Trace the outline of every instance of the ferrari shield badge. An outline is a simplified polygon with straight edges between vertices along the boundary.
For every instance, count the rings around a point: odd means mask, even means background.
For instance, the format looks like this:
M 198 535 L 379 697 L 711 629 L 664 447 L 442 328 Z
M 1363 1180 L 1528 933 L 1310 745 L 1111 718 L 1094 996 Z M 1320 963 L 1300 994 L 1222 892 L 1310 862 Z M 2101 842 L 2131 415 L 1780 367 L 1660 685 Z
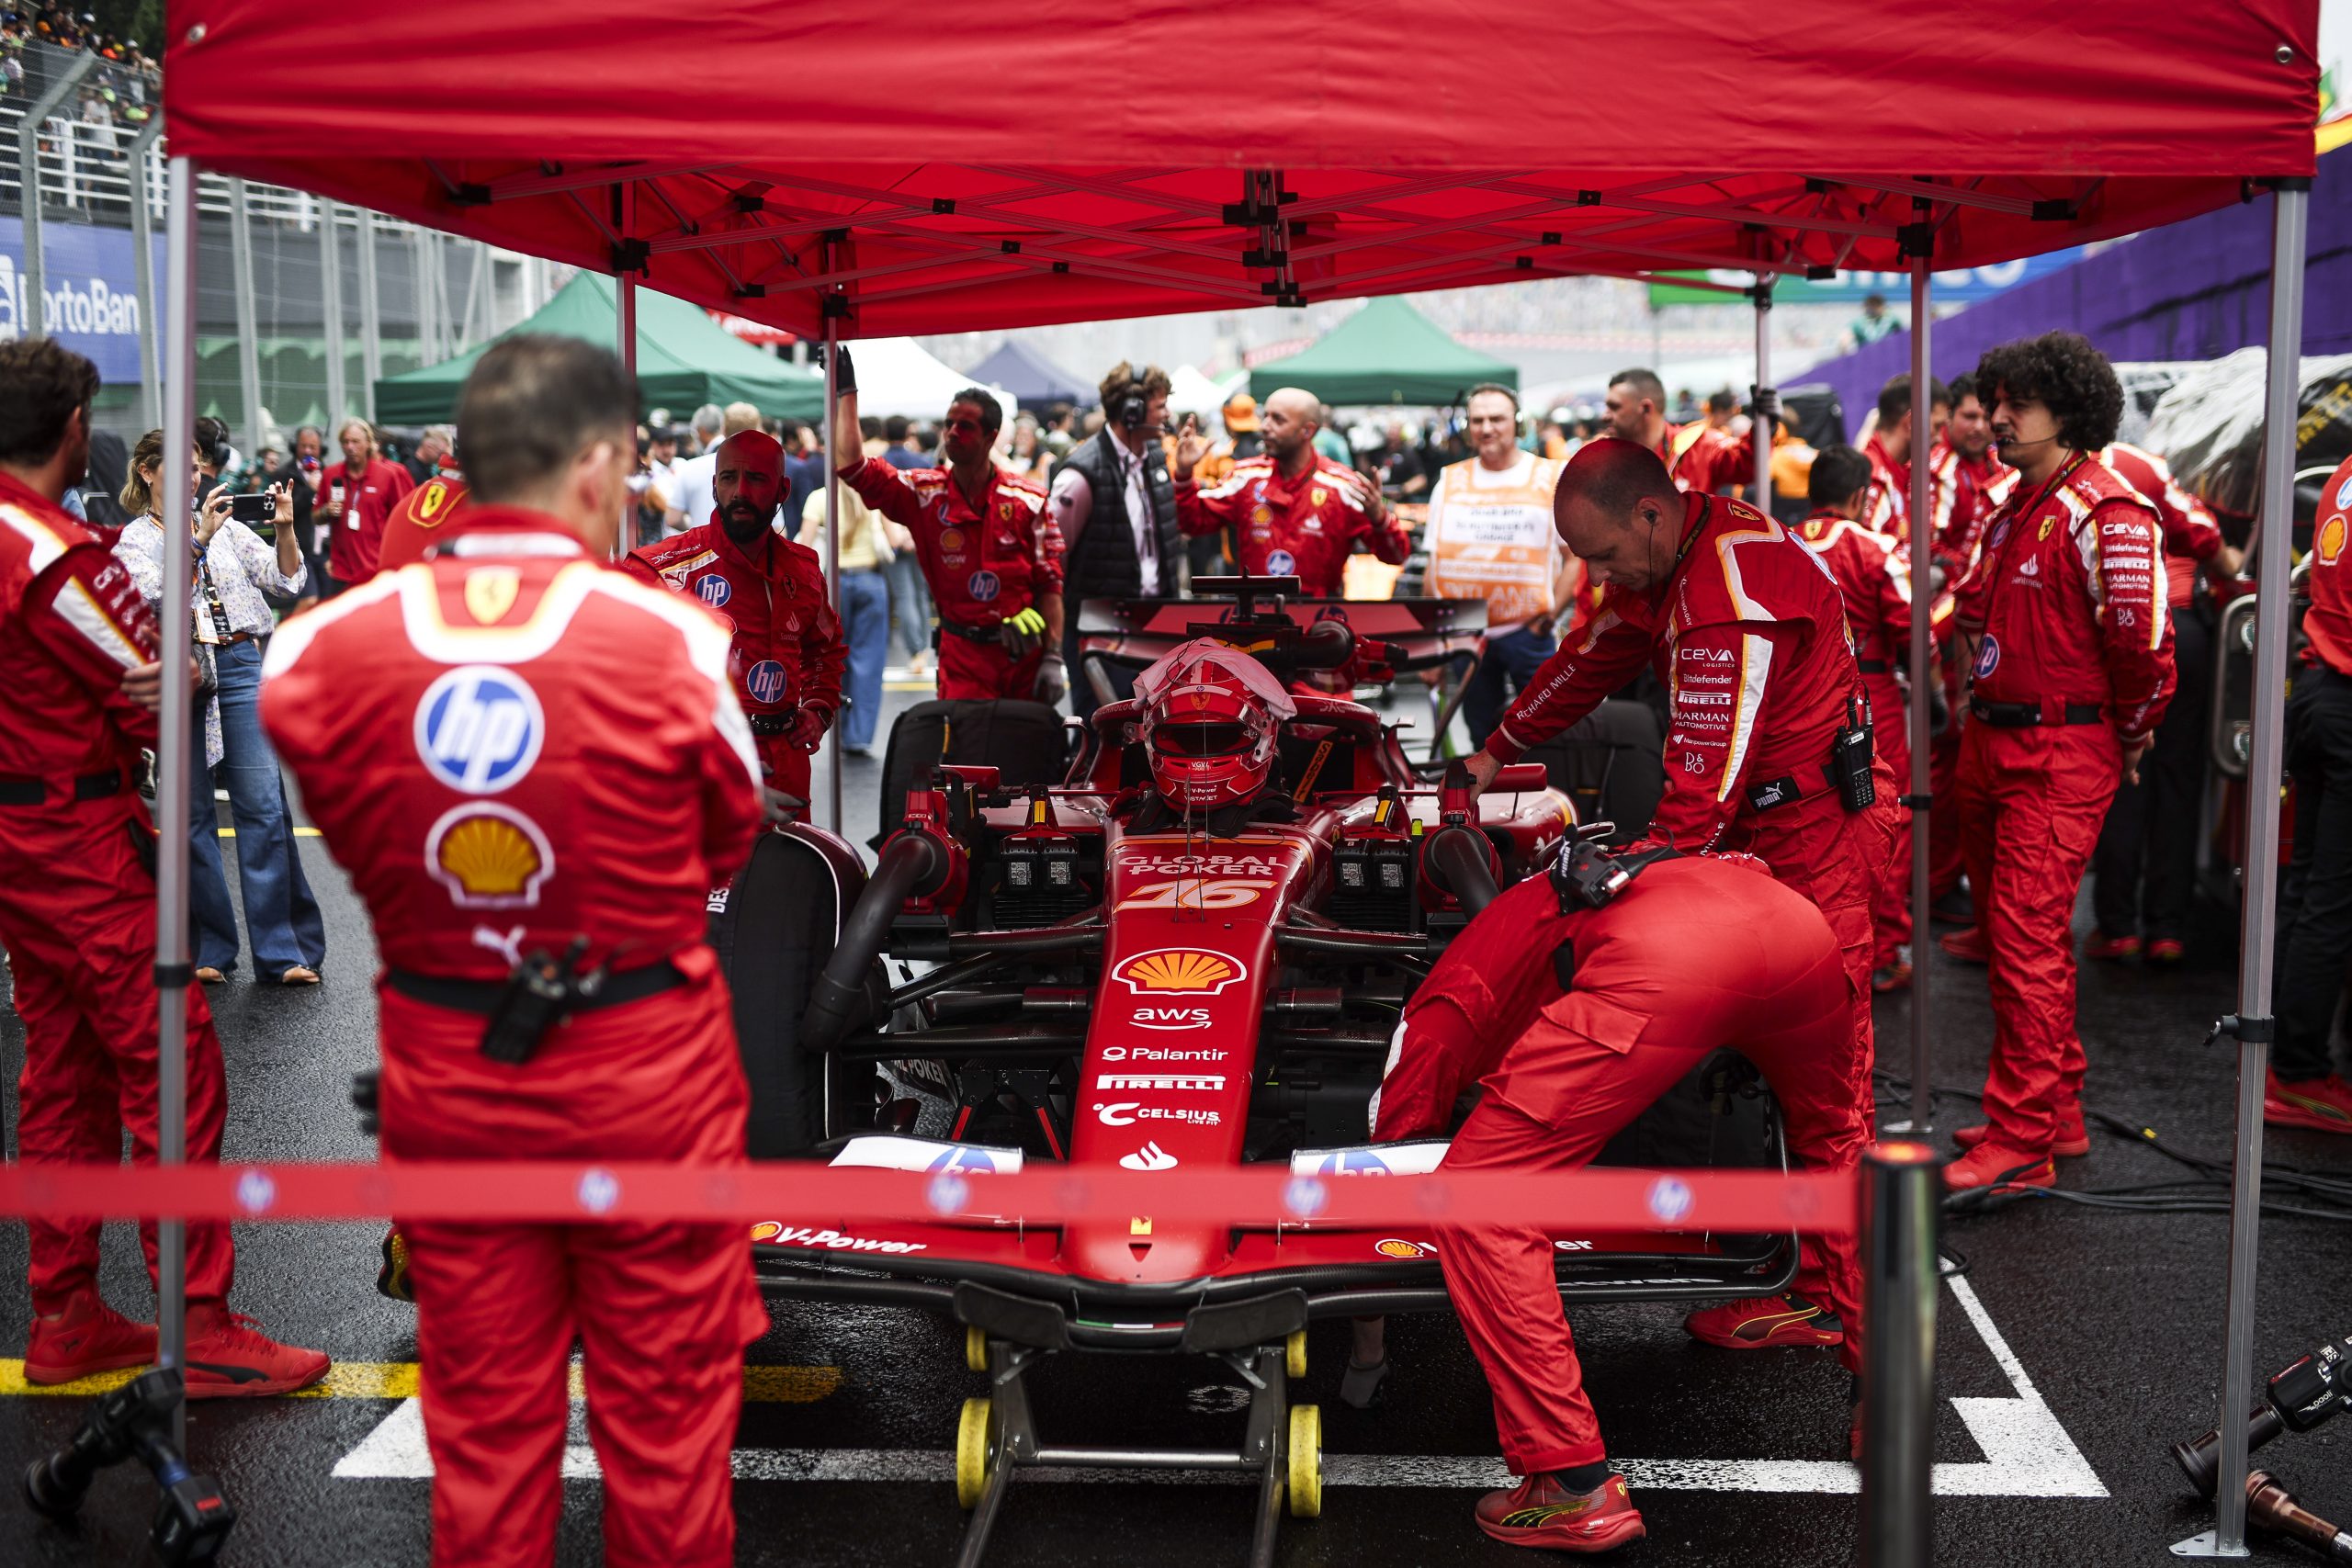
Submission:
M 467 575 L 463 589 L 465 606 L 479 624 L 492 625 L 502 619 L 514 605 L 519 592 L 519 571 L 511 566 L 488 566 L 475 569 Z

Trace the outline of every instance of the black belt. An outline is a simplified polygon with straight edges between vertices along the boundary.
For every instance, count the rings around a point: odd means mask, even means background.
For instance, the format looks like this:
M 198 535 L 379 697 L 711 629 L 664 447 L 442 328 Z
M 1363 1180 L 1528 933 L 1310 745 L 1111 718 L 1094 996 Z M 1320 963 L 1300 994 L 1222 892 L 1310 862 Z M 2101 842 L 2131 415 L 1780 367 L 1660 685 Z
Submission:
M 999 626 L 993 624 L 983 626 L 968 626 L 942 620 L 939 626 L 939 631 L 976 642 L 994 645 L 1001 644 L 1001 637 Z
M 2050 725 L 2074 726 L 2101 723 L 2106 718 L 2103 707 L 2097 705 L 2064 705 L 2060 717 L 2046 716 L 2043 705 L 1990 702 L 1971 697 L 1970 713 L 1977 719 L 1998 728 L 2030 728 Z
M 508 981 L 465 980 L 393 968 L 387 970 L 387 984 L 404 996 L 435 1006 L 487 1016 L 495 1010 L 508 988 Z M 687 976 L 671 961 L 666 959 L 638 968 L 606 975 L 594 996 L 582 996 L 571 1010 L 576 1012 L 591 1011 L 640 1000 L 686 984 Z
M 1795 803 L 1804 798 L 1805 793 L 1792 775 L 1749 784 L 1744 792 L 1750 811 L 1760 813 Z
M 0 806 L 36 806 L 43 804 L 48 796 L 47 786 L 42 779 L 20 776 L 0 777 Z M 123 775 L 119 772 L 79 776 L 73 783 L 73 798 L 77 801 L 88 801 L 105 798 L 119 793 L 123 787 Z
M 1865 674 L 1885 674 L 1893 672 L 1893 666 L 1889 660 L 1875 659 L 1861 659 L 1857 660 L 1857 667 L 1859 671 Z
M 747 714 L 750 728 L 754 735 L 777 736 L 787 734 L 791 726 L 791 716 L 774 713 Z

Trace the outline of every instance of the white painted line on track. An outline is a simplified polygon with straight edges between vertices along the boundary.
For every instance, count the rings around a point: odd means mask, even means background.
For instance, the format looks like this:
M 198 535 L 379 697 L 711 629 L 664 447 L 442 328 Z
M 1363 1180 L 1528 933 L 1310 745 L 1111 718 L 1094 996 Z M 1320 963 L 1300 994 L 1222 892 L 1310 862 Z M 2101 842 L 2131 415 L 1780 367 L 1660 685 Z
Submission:
M 1982 1461 L 1937 1463 L 1933 1478 L 1938 1495 L 2104 1498 L 2109 1492 L 2048 1406 L 1965 1279 L 1947 1280 L 1963 1312 L 2015 1390 L 2015 1398 L 1955 1397 L 1951 1403 L 1985 1456 Z M 1859 1495 L 1859 1471 L 1845 1460 L 1611 1460 L 1634 1489 L 1788 1495 Z M 953 1455 L 944 1450 L 831 1449 L 743 1449 L 730 1456 L 736 1480 L 944 1483 L 954 1479 Z M 1509 1486 L 1512 1481 L 1498 1456 L 1385 1455 L 1325 1453 L 1323 1484 L 1328 1487 L 1380 1486 L 1473 1490 Z M 432 1476 L 420 1404 L 402 1401 L 333 1471 L 337 1478 L 422 1480 Z M 1256 1476 L 1231 1472 L 1032 1468 L 1022 1471 L 1021 1483 L 1257 1484 Z M 602 1473 L 586 1437 L 583 1404 L 574 1401 L 562 1472 L 567 1479 L 595 1479 Z

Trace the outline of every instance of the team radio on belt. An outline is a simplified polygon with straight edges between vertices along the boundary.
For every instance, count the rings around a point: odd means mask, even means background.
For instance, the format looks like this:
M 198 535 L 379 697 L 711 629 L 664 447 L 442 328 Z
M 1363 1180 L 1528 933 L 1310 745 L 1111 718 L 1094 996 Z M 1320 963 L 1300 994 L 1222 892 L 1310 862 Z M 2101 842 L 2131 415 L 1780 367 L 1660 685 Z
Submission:
M 1869 449 L 1824 448 L 1809 471 L 1810 515 L 1786 525 L 1739 500 L 1753 448 L 1723 432 L 1670 426 L 1655 374 L 1629 370 L 1610 386 L 1607 433 L 1562 460 L 1521 450 L 1515 394 L 1480 386 L 1463 411 L 1475 455 L 1438 477 L 1419 541 L 1437 597 L 1339 602 L 1351 553 L 1403 564 L 1415 542 L 1374 484 L 1316 453 L 1319 407 L 1295 389 L 1267 399 L 1253 454 L 1166 428 L 1167 378 L 1122 364 L 1103 384 L 1104 425 L 1038 486 L 997 469 L 998 404 L 976 389 L 950 401 L 939 467 L 901 471 L 859 453 L 854 365 L 837 364 L 839 479 L 911 542 L 937 604 L 943 764 L 904 781 L 876 865 L 802 818 L 813 754 L 842 709 L 843 633 L 816 555 L 775 532 L 786 455 L 755 429 L 716 447 L 709 517 L 605 567 L 629 493 L 635 389 L 603 350 L 526 335 L 486 353 L 462 394 L 456 474 L 397 498 L 357 459 L 331 505 L 341 592 L 272 639 L 262 716 L 327 843 L 368 906 L 382 958 L 379 1121 L 387 1160 L 539 1157 L 737 1162 L 837 1140 L 834 1162 L 988 1175 L 1039 1157 L 1170 1174 L 1275 1154 L 1320 1172 L 1580 1167 L 1621 1139 L 1675 1152 L 1653 1101 L 1760 1075 L 1781 1114 L 1745 1124 L 1754 1160 L 1849 1169 L 1872 1129 L 1871 996 L 1909 974 L 1904 668 L 1914 594 L 1927 593 L 1938 651 L 1936 894 L 1967 881 L 1996 1018 L 1985 1126 L 1962 1131 L 1952 1187 L 2046 1183 L 2082 1136 L 2068 914 L 2109 799 L 2146 753 L 2176 682 L 2167 557 L 2214 558 L 2220 537 L 2152 458 L 2114 444 L 2120 391 L 2088 344 L 2059 334 L 1996 349 L 1914 430 L 1908 384 L 1889 387 Z M 1729 1348 L 1820 1346 L 1859 1369 L 1861 1325 L 1852 1244 L 1453 1225 L 1412 1235 L 1072 1220 L 1055 1239 L 978 1221 L 844 1227 L 811 1214 L 760 1225 L 591 1228 L 395 1223 L 382 1283 L 416 1302 L 437 1562 L 546 1562 L 554 1549 L 570 1347 L 582 1342 L 612 1562 L 726 1562 L 738 1364 L 771 1296 L 923 1302 L 964 1315 L 997 1382 L 965 1410 L 958 1488 L 975 1504 L 1040 1451 L 1021 1382 L 1038 1350 L 1216 1348 L 1251 1359 L 1253 1449 L 1295 1514 L 1319 1507 L 1319 1416 L 1287 1396 L 1317 1303 L 1357 1318 L 1341 1396 L 1368 1403 L 1388 1367 L 1380 1306 L 1421 1307 L 1441 1278 L 1489 1379 L 1513 1486 L 1478 1503 L 1476 1525 L 1513 1543 L 1602 1551 L 1644 1531 L 1581 1385 L 1564 1304 L 1596 1291 L 1687 1301 L 1689 1333 Z M 95 376 L 73 355 L 37 341 L 0 346 L 0 575 L 13 679 L 3 703 L 0 919 L 28 1034 L 22 1145 L 28 1161 L 154 1153 L 153 900 L 131 769 L 177 651 L 59 495 L 82 477 Z M 94 1224 L 34 1227 L 34 1382 L 145 1361 L 154 1337 L 97 1299 Z M 1604 839 L 1535 766 L 1578 721 L 1646 703 L 1658 716 L 1655 811 Z M 191 1231 L 191 1393 L 278 1391 L 326 1371 L 229 1313 L 226 1229 Z M 1356 685 L 1464 669 L 1467 759 L 1416 761 Z M 188 998 L 193 1155 L 217 1156 L 226 1092 L 199 993 Z M 1232 578 L 1183 577 L 1186 538 L 1215 539 Z M 2332 595 L 2349 484 L 2318 550 Z M 1928 465 L 1930 515 L 1907 514 L 1911 464 Z M 1806 1440 L 1847 1452 L 1860 1420 Z

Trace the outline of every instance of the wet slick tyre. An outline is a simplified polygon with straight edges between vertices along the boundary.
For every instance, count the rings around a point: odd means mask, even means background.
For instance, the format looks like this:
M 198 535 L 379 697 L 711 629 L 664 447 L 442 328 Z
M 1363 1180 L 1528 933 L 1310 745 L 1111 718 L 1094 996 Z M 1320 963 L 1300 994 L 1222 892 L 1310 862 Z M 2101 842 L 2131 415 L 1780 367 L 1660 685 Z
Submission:
M 799 1050 L 798 1036 L 814 980 L 832 951 L 840 915 L 835 880 L 824 859 L 808 844 L 781 832 L 760 833 L 750 860 L 721 897 L 714 894 L 708 935 L 731 991 L 734 1023 L 751 1098 L 746 1140 L 751 1158 L 775 1159 L 802 1153 L 827 1135 L 827 1058 Z M 836 1064 L 831 1089 L 835 1127 L 843 1126 L 852 1097 L 847 1073 Z

